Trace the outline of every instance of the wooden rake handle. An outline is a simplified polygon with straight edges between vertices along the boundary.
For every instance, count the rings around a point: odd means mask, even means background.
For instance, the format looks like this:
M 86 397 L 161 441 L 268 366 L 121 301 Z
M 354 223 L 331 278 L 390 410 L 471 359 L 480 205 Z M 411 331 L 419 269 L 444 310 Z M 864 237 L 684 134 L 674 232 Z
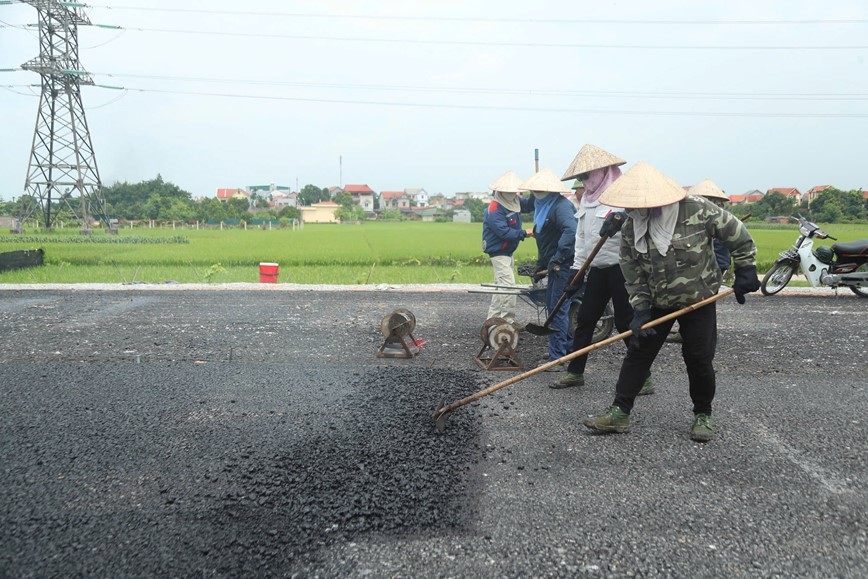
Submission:
M 526 372 L 486 388 L 464 398 L 449 404 L 435 411 L 433 418 L 436 421 L 450 412 L 460 407 L 475 401 L 500 389 L 540 373 L 551 367 L 571 360 L 575 358 L 633 335 L 633 331 L 629 330 L 566 355 L 556 360 L 548 362 Z M 701 308 L 733 293 L 733 289 L 729 288 L 706 299 L 651 321 L 643 325 L 640 329 L 647 329 Z

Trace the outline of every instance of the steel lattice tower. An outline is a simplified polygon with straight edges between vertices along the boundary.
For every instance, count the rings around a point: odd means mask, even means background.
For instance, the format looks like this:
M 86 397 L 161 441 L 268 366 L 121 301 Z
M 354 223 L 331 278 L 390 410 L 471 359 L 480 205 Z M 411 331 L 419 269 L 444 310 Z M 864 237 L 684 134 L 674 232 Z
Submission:
M 79 63 L 78 25 L 89 25 L 90 21 L 83 11 L 83 4 L 53 0 L 21 0 L 37 9 L 40 49 L 38 57 L 22 65 L 23 69 L 38 73 L 41 77 L 41 94 L 24 193 L 35 201 L 19 215 L 18 228 L 20 232 L 24 222 L 36 209 L 36 199 L 41 207 L 45 229 L 50 229 L 52 224 L 52 202 L 62 202 L 74 213 L 81 223 L 83 234 L 90 233 L 90 220 L 96 216 L 109 227 L 110 223 L 101 191 L 101 183 L 81 97 L 80 86 L 94 84 L 92 79 Z M 71 203 L 77 196 L 79 203 Z

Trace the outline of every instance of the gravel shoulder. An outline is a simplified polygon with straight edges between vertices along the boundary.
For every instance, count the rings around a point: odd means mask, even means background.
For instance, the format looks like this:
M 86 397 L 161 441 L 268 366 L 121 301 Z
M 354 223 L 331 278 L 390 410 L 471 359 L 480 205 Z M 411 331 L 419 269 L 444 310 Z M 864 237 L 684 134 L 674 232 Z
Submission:
M 489 297 L 466 292 L 479 286 L 305 286 L 237 284 L 195 287 L 163 286 L 0 286 L 0 575 L 9 577 L 73 575 L 130 576 L 520 576 L 863 577 L 868 575 L 868 423 L 862 414 L 868 406 L 868 301 L 843 292 L 789 290 L 775 297 L 749 296 L 745 307 L 725 298 L 718 307 L 716 439 L 705 446 L 689 441 L 690 403 L 678 345 L 667 343 L 653 370 L 658 393 L 638 400 L 632 433 L 614 436 L 589 435 L 580 419 L 609 405 L 624 346 L 619 344 L 591 354 L 584 388 L 555 391 L 546 386 L 558 375 L 542 372 L 452 413 L 442 434 L 429 419 L 440 400 L 452 401 L 515 374 L 481 371 L 474 362 Z M 414 360 L 376 358 L 381 317 L 398 307 L 408 307 L 417 317 L 415 336 L 427 342 Z M 545 341 L 521 333 L 519 356 L 528 365 L 545 353 Z M 520 314 L 531 320 L 535 312 L 520 302 Z

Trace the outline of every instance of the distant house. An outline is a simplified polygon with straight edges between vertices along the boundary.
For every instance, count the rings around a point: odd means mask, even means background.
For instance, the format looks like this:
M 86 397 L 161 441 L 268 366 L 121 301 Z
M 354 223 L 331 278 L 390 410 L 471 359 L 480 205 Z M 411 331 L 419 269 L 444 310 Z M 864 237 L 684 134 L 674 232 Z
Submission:
M 458 209 L 453 212 L 453 222 L 468 223 L 472 222 L 472 217 L 470 211 L 465 209 Z
M 390 209 L 408 209 L 410 206 L 410 198 L 406 196 L 405 191 L 384 191 L 380 193 L 379 200 L 379 207 L 381 210 Z
M 429 194 L 422 188 L 405 188 L 404 192 L 407 197 L 411 199 L 416 206 L 421 208 L 428 207 L 429 203 Z
M 344 190 L 343 188 L 339 186 L 331 186 L 327 188 L 327 189 L 329 196 L 330 199 L 332 199 L 338 194 L 345 191 Z
M 815 198 L 822 192 L 834 188 L 830 185 L 819 185 L 812 188 L 805 192 L 804 196 L 807 201 L 809 207 Z
M 457 192 L 454 197 L 455 201 L 471 199 L 478 199 L 484 201 L 489 201 L 493 198 L 491 192 Z
M 222 202 L 228 202 L 229 199 L 241 199 L 250 200 L 251 193 L 242 188 L 218 188 L 216 198 Z
M 343 189 L 343 191 L 352 195 L 354 204 L 360 205 L 365 212 L 374 212 L 375 208 L 375 202 L 376 194 L 367 184 L 348 184 Z
M 792 199 L 797 206 L 801 201 L 802 195 L 797 188 L 773 188 L 768 190 L 767 190 L 766 194 L 775 193 L 780 193 L 785 196 Z
M 734 195 L 729 195 L 729 202 L 733 205 L 742 205 L 756 202 L 762 199 L 764 195 L 760 190 L 751 190 L 744 194 Z
M 339 223 L 339 219 L 336 217 L 335 213 L 341 206 L 333 201 L 323 201 L 308 206 L 300 207 L 301 217 L 303 223 Z
M 425 208 L 415 212 L 423 222 L 431 222 L 435 221 L 438 216 L 442 214 L 441 210 L 433 208 Z
M 287 207 L 297 207 L 297 193 L 290 193 L 288 194 L 274 194 L 272 197 L 271 205 L 278 210 Z

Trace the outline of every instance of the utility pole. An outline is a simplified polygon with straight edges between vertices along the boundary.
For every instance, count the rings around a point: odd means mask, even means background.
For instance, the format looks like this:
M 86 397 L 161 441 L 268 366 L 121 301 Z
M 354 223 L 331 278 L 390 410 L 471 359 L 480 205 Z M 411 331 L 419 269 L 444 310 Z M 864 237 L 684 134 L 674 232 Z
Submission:
M 39 56 L 22 65 L 22 69 L 38 73 L 41 77 L 41 94 L 24 191 L 33 201 L 18 214 L 17 232 L 22 232 L 23 223 L 36 209 L 36 201 L 41 208 L 45 230 L 50 230 L 52 223 L 52 202 L 63 202 L 81 222 L 81 235 L 90 234 L 91 215 L 102 219 L 110 233 L 116 233 L 109 219 L 81 97 L 80 85 L 94 85 L 91 75 L 84 70 L 79 61 L 78 26 L 92 24 L 83 11 L 84 4 L 54 0 L 19 0 L 37 9 L 40 49 Z M 79 199 L 78 208 L 70 202 L 75 193 Z
M 535 174 L 539 172 L 539 149 L 535 147 L 534 151 L 535 167 Z

